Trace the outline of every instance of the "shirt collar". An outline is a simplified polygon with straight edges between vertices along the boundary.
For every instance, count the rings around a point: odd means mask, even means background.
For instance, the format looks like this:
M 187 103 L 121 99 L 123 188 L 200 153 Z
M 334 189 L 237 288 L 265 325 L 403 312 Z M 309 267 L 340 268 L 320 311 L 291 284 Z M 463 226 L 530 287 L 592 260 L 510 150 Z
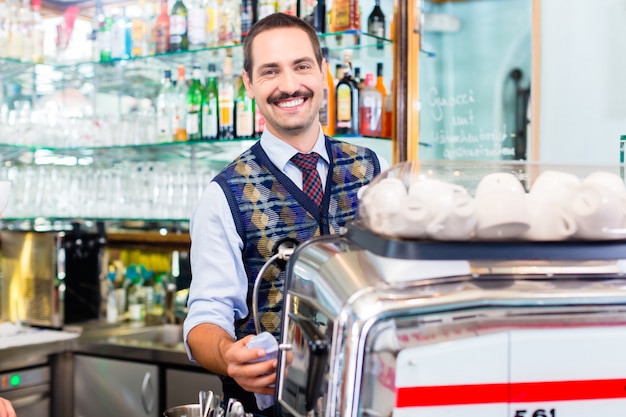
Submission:
M 284 171 L 286 165 L 295 154 L 299 152 L 298 150 L 286 142 L 276 137 L 266 128 L 261 135 L 260 144 L 270 160 L 274 165 Z M 318 138 L 311 152 L 315 152 L 319 154 L 322 159 L 329 165 L 329 158 L 325 144 L 325 136 L 320 124 L 320 126 Z

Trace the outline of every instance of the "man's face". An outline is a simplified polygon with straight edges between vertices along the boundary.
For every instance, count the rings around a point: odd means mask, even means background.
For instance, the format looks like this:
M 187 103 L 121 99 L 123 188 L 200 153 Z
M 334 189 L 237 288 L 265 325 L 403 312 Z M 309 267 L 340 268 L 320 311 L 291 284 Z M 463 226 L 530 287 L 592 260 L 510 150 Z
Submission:
M 285 139 L 310 133 L 316 135 L 319 131 L 319 111 L 326 82 L 325 74 L 317 64 L 311 43 L 306 33 L 299 28 L 276 28 L 261 33 L 253 40 L 252 57 L 253 66 L 250 74 L 244 73 L 244 81 L 249 95 L 256 99 L 256 108 L 261 111 L 271 132 L 280 138 Z

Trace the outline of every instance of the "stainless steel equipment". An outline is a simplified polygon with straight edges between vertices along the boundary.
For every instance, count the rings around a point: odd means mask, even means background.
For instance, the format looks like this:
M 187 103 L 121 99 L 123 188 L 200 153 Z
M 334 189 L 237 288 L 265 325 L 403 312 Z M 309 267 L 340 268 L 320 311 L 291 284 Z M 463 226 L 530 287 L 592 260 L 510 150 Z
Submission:
M 558 416 L 619 415 L 626 405 L 626 365 L 622 359 L 626 344 L 626 243 L 622 241 L 583 242 L 579 241 L 545 242 L 506 241 L 496 242 L 446 242 L 407 240 L 380 237 L 356 222 L 339 235 L 315 238 L 298 246 L 288 263 L 276 399 L 281 415 L 360 416 L 435 416 L 450 415 L 531 416 Z
M 51 411 L 50 366 L 46 365 L 32 368 L 12 370 L 0 373 L 0 396 L 10 400 L 18 416 L 23 417 L 47 417 L 51 416 Z
M 2 315 L 12 321 L 23 321 L 31 325 L 59 328 L 66 324 L 99 318 L 101 301 L 100 279 L 101 271 L 101 261 L 105 239 L 103 233 L 84 233 L 78 230 L 59 232 L 2 231 L 2 272 L 3 288 L 8 289 L 2 293 Z

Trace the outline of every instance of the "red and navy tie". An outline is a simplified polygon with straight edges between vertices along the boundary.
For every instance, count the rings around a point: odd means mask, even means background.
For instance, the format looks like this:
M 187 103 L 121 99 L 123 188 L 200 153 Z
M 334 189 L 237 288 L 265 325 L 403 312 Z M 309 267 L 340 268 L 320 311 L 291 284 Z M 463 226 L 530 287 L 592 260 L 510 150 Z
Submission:
M 307 154 L 298 153 L 291 158 L 292 162 L 302 171 L 303 177 L 303 190 L 315 203 L 319 208 L 323 197 L 323 190 L 321 180 L 317 170 L 317 163 L 320 155 L 314 152 Z

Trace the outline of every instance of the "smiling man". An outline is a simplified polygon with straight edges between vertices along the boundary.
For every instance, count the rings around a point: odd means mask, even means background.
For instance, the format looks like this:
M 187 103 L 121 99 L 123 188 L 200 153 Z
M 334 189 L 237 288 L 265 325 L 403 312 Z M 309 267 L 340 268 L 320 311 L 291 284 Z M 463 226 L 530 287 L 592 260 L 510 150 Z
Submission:
M 318 116 L 326 83 L 326 65 L 314 27 L 296 17 L 277 12 L 257 22 L 247 35 L 244 44 L 244 68 L 242 72 L 248 95 L 256 100 L 256 109 L 265 116 L 266 126 L 261 139 L 222 170 L 209 185 L 195 208 L 190 225 L 192 279 L 188 301 L 189 312 L 184 324 L 185 342 L 189 357 L 211 371 L 223 376 L 225 399 L 237 398 L 244 404 L 246 411 L 261 415 L 273 415 L 273 409 L 258 410 L 253 393 L 273 395 L 276 376 L 276 359 L 252 363 L 266 354 L 263 349 L 245 347 L 255 333 L 251 295 L 256 276 L 270 256 L 277 242 L 290 238 L 301 242 L 319 235 L 335 233 L 356 215 L 358 189 L 372 180 L 381 170 L 381 162 L 371 150 L 326 137 L 322 131 Z M 283 298 L 284 271 L 269 267 L 261 282 L 258 302 L 260 322 L 263 328 L 279 340 Z

